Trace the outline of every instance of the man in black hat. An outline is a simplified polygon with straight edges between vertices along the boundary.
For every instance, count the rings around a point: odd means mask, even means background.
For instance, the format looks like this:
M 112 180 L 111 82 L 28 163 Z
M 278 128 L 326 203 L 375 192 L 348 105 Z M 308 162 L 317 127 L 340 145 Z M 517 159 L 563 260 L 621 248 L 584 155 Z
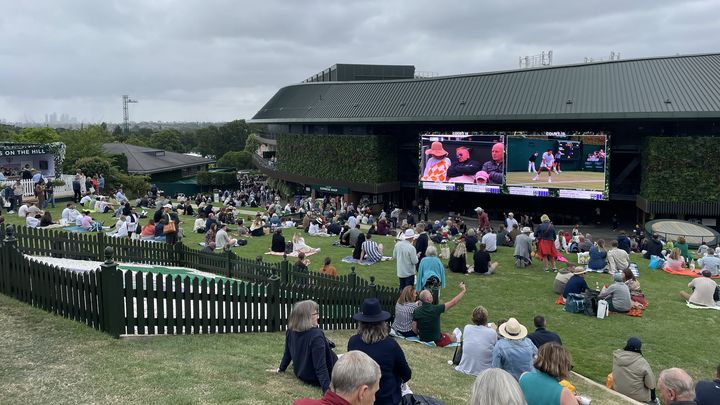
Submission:
M 641 402 L 655 401 L 655 377 L 649 364 L 643 356 L 641 351 L 642 343 L 638 337 L 632 337 L 628 339 L 624 348 L 613 351 L 613 364 L 612 373 L 614 390 L 635 400 Z

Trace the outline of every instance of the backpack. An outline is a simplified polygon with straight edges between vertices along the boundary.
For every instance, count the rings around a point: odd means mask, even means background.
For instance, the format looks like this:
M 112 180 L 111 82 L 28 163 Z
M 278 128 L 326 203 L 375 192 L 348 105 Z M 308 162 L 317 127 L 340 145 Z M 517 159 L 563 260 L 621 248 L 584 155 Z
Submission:
M 597 313 L 598 307 L 598 294 L 591 291 L 587 291 L 584 300 L 584 314 L 586 315 L 595 317 Z
M 566 312 L 573 313 L 584 313 L 585 309 L 585 296 L 581 294 L 570 293 L 565 300 L 565 306 L 564 308 Z
M 287 254 L 291 254 L 293 251 L 293 244 L 292 242 L 288 242 L 286 243 L 285 252 Z

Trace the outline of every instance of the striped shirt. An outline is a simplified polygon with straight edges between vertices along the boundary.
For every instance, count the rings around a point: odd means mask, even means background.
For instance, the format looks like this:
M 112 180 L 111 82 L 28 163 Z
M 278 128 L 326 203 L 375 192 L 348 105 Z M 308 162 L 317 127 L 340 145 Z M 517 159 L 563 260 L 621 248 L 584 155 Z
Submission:
M 408 332 L 412 330 L 412 325 L 413 315 L 415 310 L 419 305 L 415 302 L 410 302 L 403 304 L 396 304 L 395 313 L 395 318 L 391 328 L 399 332 Z
M 372 240 L 367 240 L 362 244 L 361 248 L 364 252 L 364 260 L 367 261 L 376 262 L 382 260 L 382 255 L 379 250 L 377 243 Z

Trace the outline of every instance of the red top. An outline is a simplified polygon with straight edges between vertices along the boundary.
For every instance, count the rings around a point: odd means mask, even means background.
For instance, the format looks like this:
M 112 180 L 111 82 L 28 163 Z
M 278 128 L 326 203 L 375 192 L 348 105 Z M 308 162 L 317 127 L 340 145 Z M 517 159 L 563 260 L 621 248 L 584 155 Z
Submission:
M 350 405 L 350 403 L 341 397 L 330 390 L 327 390 L 324 396 L 320 400 L 309 398 L 305 398 L 294 401 L 292 405 Z

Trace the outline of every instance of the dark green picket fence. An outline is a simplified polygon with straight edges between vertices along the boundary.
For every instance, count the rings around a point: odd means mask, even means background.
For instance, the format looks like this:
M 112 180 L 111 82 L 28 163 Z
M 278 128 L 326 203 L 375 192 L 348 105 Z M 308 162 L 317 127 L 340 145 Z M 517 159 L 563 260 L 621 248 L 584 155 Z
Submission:
M 295 271 L 287 260 L 272 264 L 238 257 L 233 253 L 207 254 L 181 244 L 173 245 L 107 237 L 101 234 L 76 234 L 40 229 L 20 228 L 15 232 L 1 226 L 0 292 L 37 307 L 81 322 L 117 337 L 121 335 L 271 332 L 285 330 L 292 303 L 307 299 L 315 300 L 320 306 L 322 327 L 328 329 L 346 329 L 355 327 L 352 317 L 365 297 L 377 297 L 385 308 L 393 313 L 398 289 L 374 285 L 374 277 L 369 281 L 358 277 L 353 268 L 350 274 L 338 277 Z M 218 275 L 216 279 L 126 271 L 119 270 L 113 256 L 119 261 L 151 264 L 183 266 Z M 37 262 L 22 254 L 103 261 L 99 269 L 87 272 L 76 272 Z

